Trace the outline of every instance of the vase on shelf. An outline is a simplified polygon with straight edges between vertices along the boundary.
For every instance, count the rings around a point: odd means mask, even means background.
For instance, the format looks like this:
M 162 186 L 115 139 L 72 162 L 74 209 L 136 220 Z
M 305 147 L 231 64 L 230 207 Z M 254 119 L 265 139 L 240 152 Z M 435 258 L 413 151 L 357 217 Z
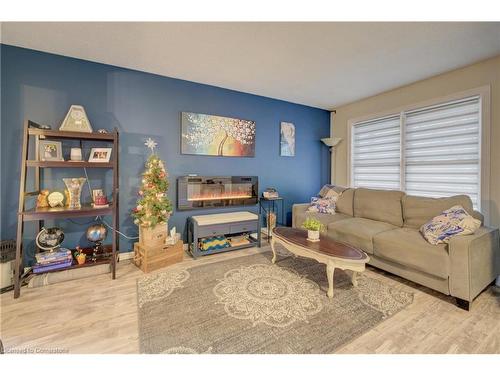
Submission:
M 81 209 L 81 204 L 80 200 L 82 187 L 87 178 L 79 177 L 81 178 L 62 178 L 67 188 L 68 193 L 69 197 L 69 202 L 67 205 L 68 209 Z

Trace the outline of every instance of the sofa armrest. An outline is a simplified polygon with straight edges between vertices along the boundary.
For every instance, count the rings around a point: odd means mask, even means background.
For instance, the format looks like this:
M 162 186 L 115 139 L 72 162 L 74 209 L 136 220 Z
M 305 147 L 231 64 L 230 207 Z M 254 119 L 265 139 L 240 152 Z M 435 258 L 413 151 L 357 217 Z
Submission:
M 308 203 L 303 203 L 301 204 L 294 204 L 292 207 L 292 227 L 296 227 L 297 218 L 297 214 L 306 212 L 307 208 L 311 205 Z
M 471 302 L 484 288 L 500 274 L 500 253 L 499 230 L 481 226 L 473 235 L 459 236 L 452 237 L 449 242 L 450 270 L 450 294 L 455 297 Z

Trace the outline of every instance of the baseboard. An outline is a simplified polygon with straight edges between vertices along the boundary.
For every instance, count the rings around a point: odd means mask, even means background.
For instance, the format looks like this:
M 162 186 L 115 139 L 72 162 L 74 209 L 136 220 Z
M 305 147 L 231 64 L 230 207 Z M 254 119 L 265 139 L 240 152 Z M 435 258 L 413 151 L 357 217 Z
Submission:
M 132 251 L 127 252 L 119 253 L 119 260 L 129 260 L 134 258 L 134 252 Z

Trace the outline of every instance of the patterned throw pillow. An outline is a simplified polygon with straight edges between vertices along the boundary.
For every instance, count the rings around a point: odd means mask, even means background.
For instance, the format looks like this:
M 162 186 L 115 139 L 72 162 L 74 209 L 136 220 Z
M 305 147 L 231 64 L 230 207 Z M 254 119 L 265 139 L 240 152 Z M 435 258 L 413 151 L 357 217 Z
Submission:
M 473 218 L 461 205 L 451 207 L 450 209 L 444 211 L 439 215 L 435 217 L 428 222 L 421 226 L 420 231 L 426 240 L 430 243 L 434 245 L 442 243 L 448 243 L 451 237 L 455 236 L 473 234 L 481 225 L 481 221 Z
M 311 212 L 327 214 L 335 214 L 336 203 L 336 199 L 334 198 L 328 198 L 312 197 L 311 199 L 311 203 L 308 209 L 307 208 L 307 212 Z
M 329 194 L 330 196 L 331 192 L 334 192 L 334 185 L 327 184 L 323 186 L 319 192 L 318 195 L 319 198 L 329 198 Z
M 318 197 L 323 198 L 338 198 L 338 197 L 346 188 L 339 186 L 329 184 L 325 184 L 322 188 L 318 194 Z

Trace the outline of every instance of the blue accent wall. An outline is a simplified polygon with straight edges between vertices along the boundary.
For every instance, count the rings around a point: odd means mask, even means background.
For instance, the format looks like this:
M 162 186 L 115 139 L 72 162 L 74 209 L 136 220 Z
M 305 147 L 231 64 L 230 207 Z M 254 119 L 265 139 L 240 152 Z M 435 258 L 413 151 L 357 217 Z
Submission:
M 158 141 L 158 151 L 169 172 L 170 187 L 169 196 L 175 206 L 176 200 L 176 177 L 192 173 L 203 175 L 255 175 L 259 177 L 259 188 L 275 187 L 285 199 L 289 218 L 292 203 L 308 201 L 329 179 L 330 161 L 329 150 L 318 140 L 329 136 L 330 115 L 328 111 L 264 97 L 97 63 L 5 45 L 1 46 L 1 239 L 15 238 L 16 230 L 23 120 L 29 119 L 58 129 L 71 104 L 79 104 L 84 106 L 94 131 L 101 128 L 111 130 L 116 126 L 120 133 L 120 228 L 126 234 L 132 236 L 138 234 L 129 214 L 134 205 L 142 171 L 149 151 L 143 144 L 148 136 Z M 182 111 L 211 114 L 252 120 L 256 121 L 256 146 L 254 158 L 233 158 L 180 155 L 180 120 Z M 281 121 L 293 122 L 296 127 L 296 157 L 279 157 L 279 129 Z M 82 233 L 91 218 L 74 220 L 60 220 L 56 224 L 62 226 L 66 234 L 65 246 L 74 247 L 77 242 L 88 245 Z M 64 190 L 63 177 L 84 176 L 83 170 L 44 170 L 42 188 Z M 257 211 L 257 205 L 243 208 L 174 212 L 168 224 L 183 232 L 187 217 L 191 215 L 242 210 Z M 111 193 L 111 171 L 89 170 L 89 177 L 93 188 L 103 187 Z M 119 250 L 123 252 L 132 250 L 132 241 L 121 238 Z M 34 224 L 28 224 L 26 239 L 32 239 L 35 231 Z M 67 143 L 62 150 L 67 160 L 71 143 Z M 85 188 L 82 197 L 84 202 L 89 200 L 89 191 Z

